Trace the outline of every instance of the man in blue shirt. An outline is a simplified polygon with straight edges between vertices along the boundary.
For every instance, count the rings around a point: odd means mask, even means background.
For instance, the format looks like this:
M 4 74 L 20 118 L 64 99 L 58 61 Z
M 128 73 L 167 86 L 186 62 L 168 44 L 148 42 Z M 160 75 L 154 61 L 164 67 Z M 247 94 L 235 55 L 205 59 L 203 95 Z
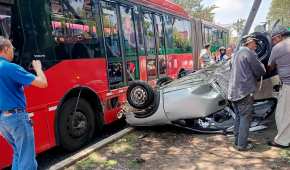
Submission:
M 42 69 L 41 62 L 35 59 L 32 63 L 33 67 L 37 75 L 36 76 L 24 70 L 22 67 L 11 62 L 14 56 L 13 47 L 10 41 L 6 38 L 0 37 L 0 106 L 0 135 L 6 139 L 8 143 L 12 146 L 14 152 L 13 157 L 12 170 L 25 169 L 33 170 L 37 168 L 37 163 L 35 157 L 34 135 L 32 125 L 29 117 L 26 111 L 26 101 L 23 86 L 32 85 L 41 88 L 47 87 L 47 81 Z
M 228 98 L 232 103 L 234 111 L 236 115 L 234 132 L 235 138 L 235 148 L 240 151 L 245 151 L 250 149 L 254 146 L 248 143 L 248 137 L 251 118 L 251 114 L 253 113 L 253 105 L 254 101 L 253 94 L 256 90 L 257 79 L 259 79 L 262 75 L 266 73 L 264 66 L 258 59 L 255 49 L 257 48 L 256 39 L 253 37 L 249 36 L 244 38 L 243 48 L 242 46 L 233 59 L 232 63 L 232 67 L 230 79 L 229 84 Z

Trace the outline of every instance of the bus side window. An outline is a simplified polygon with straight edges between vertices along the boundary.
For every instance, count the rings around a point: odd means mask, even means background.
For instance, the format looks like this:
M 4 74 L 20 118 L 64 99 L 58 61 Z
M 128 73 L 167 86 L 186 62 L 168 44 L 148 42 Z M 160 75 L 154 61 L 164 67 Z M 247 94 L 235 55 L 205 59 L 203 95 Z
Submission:
M 54 38 L 55 42 L 55 51 L 57 60 L 68 59 L 91 58 L 101 57 L 100 39 L 98 37 L 97 32 L 96 15 L 92 12 L 96 4 L 91 0 L 75 1 L 71 1 L 51 0 L 52 20 L 52 34 Z
M 166 61 L 165 52 L 165 37 L 164 32 L 165 34 L 164 27 L 164 20 L 162 15 L 156 15 L 155 13 L 156 34 L 156 38 L 157 45 L 158 57 L 157 62 L 158 60 L 159 77 L 165 76 L 167 67 Z
M 167 54 L 171 54 L 173 50 L 174 46 L 173 41 L 174 43 L 173 38 L 173 26 L 174 22 L 173 17 L 172 17 L 168 15 L 166 15 L 165 18 L 165 23 L 166 33 L 165 35 L 166 39 L 165 37 L 166 43 L 165 41 L 166 47 L 166 52 Z
M 146 10 L 143 14 L 143 28 L 145 36 L 147 52 L 147 73 L 148 79 L 152 80 L 157 78 L 157 73 L 158 73 L 157 69 L 156 54 L 156 48 L 154 27 L 153 14 L 150 12 L 146 12 Z
M 138 8 L 134 8 L 133 12 L 134 14 L 134 19 L 136 30 L 138 47 L 138 55 L 141 56 L 145 56 L 144 41 L 142 25 L 142 17 L 141 13 Z
M 51 9 L 52 17 L 51 15 L 52 22 L 51 20 L 52 30 L 52 35 L 55 42 L 55 46 L 54 48 L 56 60 L 69 59 L 70 57 L 67 49 L 65 43 L 65 30 L 64 23 L 60 20 L 64 18 L 63 10 L 63 6 L 61 2 L 61 0 L 51 0 Z
M 189 21 L 177 18 L 174 19 L 173 28 L 173 35 L 174 49 L 174 53 L 191 53 L 192 51 L 191 44 L 191 30 L 190 23 Z

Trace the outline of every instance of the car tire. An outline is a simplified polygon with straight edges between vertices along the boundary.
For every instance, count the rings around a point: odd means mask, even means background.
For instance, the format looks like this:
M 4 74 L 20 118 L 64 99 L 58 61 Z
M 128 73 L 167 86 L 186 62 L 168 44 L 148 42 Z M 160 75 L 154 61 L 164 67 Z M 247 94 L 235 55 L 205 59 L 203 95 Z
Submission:
M 268 64 L 268 62 L 271 52 L 272 47 L 270 35 L 267 33 L 256 32 L 252 34 L 254 35 L 253 36 L 259 40 L 257 44 L 257 47 L 256 52 L 260 61 L 265 64 Z
M 143 81 L 135 81 L 131 82 L 127 90 L 127 100 L 129 104 L 133 107 L 137 109 L 144 109 L 150 106 L 154 101 L 154 93 L 153 89 L 150 85 Z
M 257 49 L 255 50 L 258 56 L 258 58 L 265 66 L 266 69 L 267 67 L 269 58 L 270 58 L 272 47 L 271 37 L 269 33 L 265 32 L 255 32 L 253 33 L 252 33 L 254 37 L 258 39 L 259 40 L 257 44 Z M 271 71 L 267 71 L 267 73 L 262 77 L 265 79 L 269 78 L 270 77 L 274 76 L 277 74 L 277 70 L 275 69 Z
M 173 81 L 173 79 L 169 77 L 163 77 L 159 79 L 158 80 L 156 83 L 156 85 L 160 87 L 165 85 Z
M 80 97 L 78 102 L 76 97 L 69 99 L 65 101 L 60 110 L 59 125 L 58 124 L 59 130 L 60 144 L 62 148 L 69 151 L 73 151 L 78 149 L 89 142 L 92 138 L 94 135 L 96 128 L 96 123 L 95 114 L 91 106 L 85 99 L 81 98 Z M 75 107 L 77 103 L 77 107 L 75 112 Z

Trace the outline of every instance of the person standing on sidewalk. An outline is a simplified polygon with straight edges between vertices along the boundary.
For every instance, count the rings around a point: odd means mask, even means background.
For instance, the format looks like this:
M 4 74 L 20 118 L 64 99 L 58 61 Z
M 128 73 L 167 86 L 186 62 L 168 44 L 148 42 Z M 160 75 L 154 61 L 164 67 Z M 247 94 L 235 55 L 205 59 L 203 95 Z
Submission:
M 204 45 L 204 49 L 201 50 L 200 54 L 200 58 L 201 68 L 205 68 L 214 62 L 213 61 L 213 60 L 210 54 L 210 43 L 209 45 L 208 43 Z
M 253 145 L 248 143 L 248 138 L 251 118 L 253 111 L 253 107 L 254 99 L 253 95 L 256 90 L 257 79 L 266 73 L 265 67 L 258 59 L 255 50 L 257 47 L 256 43 L 257 39 L 251 36 L 248 36 L 243 38 L 244 43 L 233 59 L 232 63 L 230 80 L 229 81 L 229 85 L 228 98 L 231 102 L 236 116 L 234 127 L 235 142 L 234 145 L 235 148 L 240 151 L 244 151 L 252 149 Z
M 272 42 L 274 46 L 271 53 L 268 64 L 269 66 L 269 70 L 271 70 L 276 67 L 277 67 L 279 77 L 283 84 L 279 95 L 278 102 L 275 115 L 276 124 L 278 132 L 276 136 L 273 141 L 268 142 L 268 145 L 276 147 L 285 148 L 289 147 L 290 141 L 290 84 L 290 37 L 287 37 L 290 33 L 287 28 L 279 25 L 272 30 Z
M 20 66 L 11 62 L 14 57 L 14 48 L 11 42 L 7 38 L 0 37 L 0 106 L 0 135 L 12 146 L 13 150 L 13 157 L 12 170 L 27 169 L 32 170 L 36 170 L 37 166 L 34 139 L 34 135 L 31 121 L 26 110 L 26 101 L 23 87 L 27 85 L 31 85 L 36 87 L 43 88 L 47 87 L 47 80 L 45 74 L 43 73 L 41 63 L 37 60 L 33 60 L 32 64 L 35 71 L 37 75 L 36 76 L 26 71 Z

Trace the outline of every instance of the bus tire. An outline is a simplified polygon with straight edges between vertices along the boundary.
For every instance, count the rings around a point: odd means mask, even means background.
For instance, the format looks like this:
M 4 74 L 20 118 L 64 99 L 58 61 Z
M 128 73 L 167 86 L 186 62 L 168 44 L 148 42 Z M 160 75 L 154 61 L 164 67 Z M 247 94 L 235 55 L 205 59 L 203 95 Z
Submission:
M 165 85 L 173 81 L 174 80 L 170 77 L 169 77 L 165 76 L 167 77 L 163 77 L 157 80 L 156 85 L 160 87 Z
M 185 69 L 181 69 L 179 72 L 177 77 L 178 79 L 183 77 L 187 75 L 188 74 L 186 70 Z
M 137 109 L 144 109 L 150 106 L 154 101 L 154 93 L 153 89 L 150 85 L 143 81 L 135 81 L 131 82 L 127 90 L 127 100 L 129 104 L 133 107 Z
M 66 150 L 71 151 L 77 150 L 78 149 L 82 146 L 86 144 L 91 140 L 94 135 L 95 131 L 95 124 L 96 122 L 94 112 L 91 106 L 85 99 L 81 98 L 79 98 L 78 105 L 77 103 L 77 97 L 73 97 L 64 102 L 61 108 L 60 113 L 59 123 L 58 128 L 59 126 L 59 132 L 60 146 Z M 77 106 L 76 111 L 75 113 L 75 109 L 76 103 L 77 104 Z

